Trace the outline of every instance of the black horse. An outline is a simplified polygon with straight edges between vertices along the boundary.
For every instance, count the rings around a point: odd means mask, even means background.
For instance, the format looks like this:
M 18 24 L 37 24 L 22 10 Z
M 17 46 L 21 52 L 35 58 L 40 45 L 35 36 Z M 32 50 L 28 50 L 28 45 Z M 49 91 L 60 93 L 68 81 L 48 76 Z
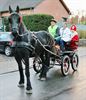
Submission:
M 45 50 L 43 50 L 45 49 L 41 46 L 40 41 L 46 48 L 51 50 L 53 47 L 54 41 L 52 37 L 51 38 L 50 34 L 45 31 L 43 31 L 35 32 L 34 34 L 29 31 L 28 31 L 23 22 L 22 19 L 21 15 L 19 13 L 19 6 L 17 6 L 16 11 L 13 11 L 9 5 L 9 10 L 10 14 L 9 19 L 8 17 L 9 21 L 10 29 L 14 37 L 14 44 L 13 46 L 14 56 L 18 64 L 19 71 L 20 75 L 20 80 L 18 86 L 24 86 L 24 77 L 22 65 L 22 60 L 24 61 L 25 65 L 25 71 L 27 82 L 27 84 L 26 89 L 27 93 L 31 93 L 32 88 L 30 80 L 29 64 L 29 57 L 31 57 L 30 55 L 34 53 L 32 52 L 36 52 L 34 54 L 40 57 L 42 61 L 42 69 L 40 73 L 40 79 L 46 78 L 46 75 L 48 68 L 50 60 L 50 54 Z

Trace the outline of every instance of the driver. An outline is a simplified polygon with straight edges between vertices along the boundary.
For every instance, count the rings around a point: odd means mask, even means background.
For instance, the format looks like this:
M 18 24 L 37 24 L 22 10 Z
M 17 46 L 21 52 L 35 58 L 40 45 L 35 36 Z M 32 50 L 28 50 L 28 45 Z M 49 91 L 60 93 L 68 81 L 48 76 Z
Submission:
M 59 35 L 59 28 L 57 24 L 55 23 L 57 23 L 56 20 L 52 19 L 51 21 L 51 25 L 48 27 L 48 31 L 51 35 L 53 38 L 60 36 Z

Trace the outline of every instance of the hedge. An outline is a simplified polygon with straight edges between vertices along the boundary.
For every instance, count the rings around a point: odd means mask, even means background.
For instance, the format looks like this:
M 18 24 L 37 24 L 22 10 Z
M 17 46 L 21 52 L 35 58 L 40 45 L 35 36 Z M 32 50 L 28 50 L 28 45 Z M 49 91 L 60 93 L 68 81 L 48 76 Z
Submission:
M 81 39 L 86 39 L 86 30 L 79 30 L 77 31 L 79 35 L 80 40 Z
M 50 24 L 50 20 L 54 17 L 50 15 L 40 14 L 32 14 L 34 15 L 24 16 L 23 15 L 23 20 L 28 29 L 32 30 L 30 31 L 35 31 L 44 30 L 45 30 L 45 32 Z
M 9 25 L 8 18 L 6 17 L 4 17 L 4 19 L 5 31 L 9 31 Z

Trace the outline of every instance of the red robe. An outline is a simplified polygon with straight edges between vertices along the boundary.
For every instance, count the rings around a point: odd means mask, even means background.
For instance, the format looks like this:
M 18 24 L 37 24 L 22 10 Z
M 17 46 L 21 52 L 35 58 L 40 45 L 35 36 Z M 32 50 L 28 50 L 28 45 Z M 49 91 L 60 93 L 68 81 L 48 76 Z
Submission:
M 71 40 L 70 47 L 73 51 L 74 50 L 78 48 L 79 37 L 77 33 L 76 35 L 73 36 Z

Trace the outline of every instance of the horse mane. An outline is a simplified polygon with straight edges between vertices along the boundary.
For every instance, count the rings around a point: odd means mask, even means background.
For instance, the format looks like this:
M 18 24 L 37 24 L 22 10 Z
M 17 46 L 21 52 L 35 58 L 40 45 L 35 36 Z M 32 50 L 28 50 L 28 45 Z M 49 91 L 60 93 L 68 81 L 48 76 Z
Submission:
M 23 20 L 22 23 L 21 21 L 19 28 L 20 26 L 19 31 L 19 33 L 22 34 L 23 32 L 23 34 L 27 32 L 28 31 L 25 25 L 24 24 Z
M 33 34 L 28 30 L 23 21 L 20 23 L 20 28 L 19 28 L 19 31 L 21 35 L 23 34 L 24 36 L 21 36 L 21 38 L 23 38 L 23 40 L 24 40 L 29 43 L 28 44 L 30 44 L 31 38 L 32 37 L 31 34 Z M 24 34 L 25 34 L 25 35 Z

